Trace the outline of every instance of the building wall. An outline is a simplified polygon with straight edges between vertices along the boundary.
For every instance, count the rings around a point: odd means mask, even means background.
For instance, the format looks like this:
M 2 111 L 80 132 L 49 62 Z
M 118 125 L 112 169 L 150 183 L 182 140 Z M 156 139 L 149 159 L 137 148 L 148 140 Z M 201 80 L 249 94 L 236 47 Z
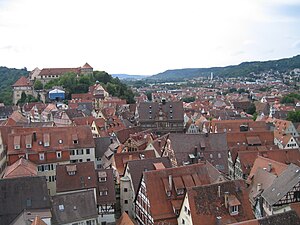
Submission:
M 5 146 L 3 144 L 1 132 L 0 133 L 0 178 L 4 175 L 4 171 L 6 167 L 6 157 Z
M 34 95 L 32 88 L 33 87 L 29 87 L 25 86 L 23 87 L 14 87 L 13 92 L 13 104 L 15 104 L 16 105 L 19 99 L 21 99 L 22 92 L 23 92 L 27 95 L 31 95 L 35 96 Z
M 178 221 L 178 225 L 191 225 L 193 224 L 191 214 L 189 202 L 187 194 L 186 194 L 181 208 L 179 216 L 177 220 Z
M 77 149 L 74 149 L 70 150 L 70 161 L 71 163 L 82 162 L 86 162 L 91 161 L 95 162 L 95 148 L 81 148 Z M 96 168 L 96 165 L 95 166 Z

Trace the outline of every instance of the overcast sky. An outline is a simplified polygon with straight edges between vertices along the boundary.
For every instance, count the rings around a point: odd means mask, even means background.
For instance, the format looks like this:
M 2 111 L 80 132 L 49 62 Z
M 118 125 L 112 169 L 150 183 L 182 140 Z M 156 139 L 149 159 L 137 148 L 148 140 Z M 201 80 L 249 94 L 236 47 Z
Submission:
M 37 67 L 41 68 L 56 67 L 78 67 L 87 62 L 96 70 L 104 70 L 110 73 L 120 73 L 150 75 L 162 72 L 168 69 L 222 66 L 233 64 L 238 64 L 245 61 L 277 59 L 300 54 L 300 0 L 180 0 L 42 0 L 0 0 L 0 66 L 20 68 L 27 67 L 29 71 Z

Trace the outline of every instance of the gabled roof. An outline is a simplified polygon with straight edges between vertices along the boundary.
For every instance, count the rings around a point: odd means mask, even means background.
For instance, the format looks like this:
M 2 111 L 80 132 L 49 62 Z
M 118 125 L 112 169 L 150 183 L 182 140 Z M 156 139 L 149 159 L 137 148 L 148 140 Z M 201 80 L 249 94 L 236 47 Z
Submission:
M 123 212 L 120 218 L 116 221 L 116 225 L 134 225 L 137 223 L 135 222 L 130 218 L 126 212 Z
M 183 121 L 183 114 L 184 116 L 183 109 L 183 103 L 181 102 L 167 102 L 163 103 L 151 102 L 141 102 L 138 106 L 139 121 L 153 121 L 157 120 L 159 116 L 159 112 L 161 111 L 163 115 L 164 115 L 166 119 L 174 121 Z
M 170 168 L 172 167 L 170 159 L 166 157 L 162 157 L 160 158 L 152 158 L 141 160 L 136 160 L 128 161 L 127 166 L 129 170 L 132 181 L 133 187 L 133 189 L 134 197 L 138 190 L 138 189 L 142 176 L 143 172 L 146 171 L 156 170 L 158 168 L 155 168 L 157 162 L 162 164 L 164 168 Z
M 11 178 L 22 177 L 33 176 L 37 176 L 37 165 L 28 160 L 24 159 L 25 158 L 20 158 L 20 159 L 10 166 L 9 166 L 5 169 L 5 173 L 3 177 L 4 178 Z
M 59 192 L 63 192 L 79 190 L 91 188 L 96 188 L 97 186 L 97 177 L 96 175 L 94 162 L 90 161 L 91 162 L 84 162 L 80 163 L 72 164 L 57 165 L 56 170 L 56 191 Z M 68 169 L 72 167 L 75 171 L 75 175 L 70 175 Z
M 19 177 L 21 178 L 4 179 L 0 179 L 0 197 L 1 201 L 0 208 L 0 224 L 9 224 L 25 209 L 29 210 L 38 209 L 50 209 L 51 205 L 45 177 Z
M 300 167 L 297 166 L 293 164 L 290 164 L 286 170 L 279 176 L 274 180 L 273 184 L 262 193 L 262 197 L 270 204 L 268 205 L 273 205 L 277 202 L 290 191 L 295 185 L 299 183 L 300 171 Z
M 22 76 L 11 86 L 13 87 L 17 87 L 28 86 L 32 86 L 32 84 L 29 80 L 29 79 L 24 76 Z
M 172 207 L 176 207 L 178 211 L 183 200 L 184 195 L 177 196 L 176 192 L 176 188 L 183 188 L 209 184 L 214 183 L 219 181 L 221 175 L 212 165 L 208 163 L 205 164 L 201 163 L 196 164 L 185 166 L 173 168 L 169 168 L 160 170 L 146 171 L 144 173 L 144 181 L 146 186 L 146 190 L 150 205 L 150 209 L 152 218 L 156 221 L 163 220 L 167 220 L 171 221 L 176 220 L 176 216 Z M 166 192 L 167 190 L 171 192 L 171 197 L 168 198 Z M 172 183 L 170 188 L 170 179 Z
M 38 216 L 36 216 L 34 220 L 31 224 L 32 225 L 48 225 Z
M 252 211 L 251 206 L 248 199 L 248 193 L 246 189 L 246 183 L 242 180 L 236 180 L 232 181 L 228 181 L 216 184 L 205 185 L 189 188 L 187 190 L 187 194 L 189 202 L 191 213 L 191 217 L 194 225 L 207 225 L 216 224 L 217 217 L 221 217 L 222 224 L 234 223 L 247 220 L 254 218 Z M 229 196 L 229 205 L 231 197 L 235 202 L 240 203 L 238 207 L 238 214 L 233 216 L 229 214 L 229 209 L 225 207 L 225 192 L 228 192 Z M 218 193 L 220 189 L 220 198 Z
M 250 173 L 250 177 L 255 173 L 258 168 L 262 168 L 260 169 L 266 168 L 267 171 L 277 176 L 278 176 L 284 171 L 285 171 L 288 166 L 288 165 L 285 164 L 280 162 L 275 161 L 269 158 L 266 158 L 261 156 L 257 156 L 256 160 L 255 160 L 252 168 Z
M 87 63 L 86 63 L 80 68 L 89 69 L 94 69 Z
M 96 201 L 95 202 L 94 192 L 91 190 L 85 191 L 67 194 L 57 195 L 52 197 L 53 200 L 52 205 L 52 211 L 53 215 L 52 222 L 53 225 L 64 224 L 80 221 L 82 220 L 95 219 L 98 217 Z
M 66 73 L 72 73 L 79 74 L 80 72 L 80 68 L 43 68 L 39 74 L 39 76 L 43 76 L 56 75 L 62 75 Z
M 97 200 L 98 205 L 104 205 L 108 204 L 109 205 L 114 204 L 116 203 L 115 186 L 115 182 L 113 173 L 113 169 L 97 169 L 96 172 L 97 177 L 98 181 L 100 177 L 106 177 L 106 180 L 101 182 L 96 182 L 98 183 L 97 184 L 98 191 L 107 191 L 107 195 L 102 195 L 102 196 L 99 194 L 98 193 Z
M 122 153 L 118 153 L 114 154 L 114 159 L 116 167 L 117 170 L 120 175 L 123 175 L 125 167 L 128 161 L 141 159 L 154 158 L 155 156 L 155 152 L 152 150 L 148 150 L 146 151 L 127 152 Z
M 193 163 L 190 160 L 189 155 L 195 153 L 195 149 L 197 146 L 197 151 L 203 153 L 205 159 L 207 160 L 223 172 L 227 172 L 228 168 L 227 157 L 228 146 L 227 148 L 226 133 L 211 133 L 207 136 L 204 134 L 192 134 L 170 133 L 168 139 L 175 154 L 176 160 L 178 165 L 183 165 L 184 161 L 185 162 Z

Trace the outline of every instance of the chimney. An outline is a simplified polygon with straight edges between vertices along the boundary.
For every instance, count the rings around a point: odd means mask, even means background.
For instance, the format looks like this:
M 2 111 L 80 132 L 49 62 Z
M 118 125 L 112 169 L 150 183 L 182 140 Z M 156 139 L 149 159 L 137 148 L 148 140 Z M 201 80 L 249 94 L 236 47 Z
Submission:
M 216 225 L 222 225 L 222 221 L 221 223 L 222 218 L 223 217 L 220 216 L 216 217 Z
M 262 187 L 261 183 L 258 183 L 257 186 L 257 192 L 258 192 L 262 189 L 261 185 Z
M 229 192 L 225 192 L 224 194 L 225 206 L 227 208 L 228 208 L 228 204 Z
M 33 141 L 37 141 L 37 139 L 36 132 L 33 132 Z
M 132 155 L 129 155 L 129 161 L 132 161 Z
M 221 188 L 219 184 L 218 189 L 218 196 L 220 199 L 221 195 Z
M 272 164 L 270 162 L 268 165 L 268 172 L 271 172 L 272 168 Z
M 168 179 L 169 183 L 169 188 L 171 192 L 172 189 L 172 175 L 169 175 Z

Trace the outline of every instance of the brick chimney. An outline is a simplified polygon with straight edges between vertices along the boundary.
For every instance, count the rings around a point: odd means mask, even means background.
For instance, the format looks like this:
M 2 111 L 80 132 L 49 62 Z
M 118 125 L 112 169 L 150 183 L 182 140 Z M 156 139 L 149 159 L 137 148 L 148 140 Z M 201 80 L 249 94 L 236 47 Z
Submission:
M 225 192 L 224 194 L 225 206 L 227 208 L 228 208 L 228 204 L 229 192 Z

